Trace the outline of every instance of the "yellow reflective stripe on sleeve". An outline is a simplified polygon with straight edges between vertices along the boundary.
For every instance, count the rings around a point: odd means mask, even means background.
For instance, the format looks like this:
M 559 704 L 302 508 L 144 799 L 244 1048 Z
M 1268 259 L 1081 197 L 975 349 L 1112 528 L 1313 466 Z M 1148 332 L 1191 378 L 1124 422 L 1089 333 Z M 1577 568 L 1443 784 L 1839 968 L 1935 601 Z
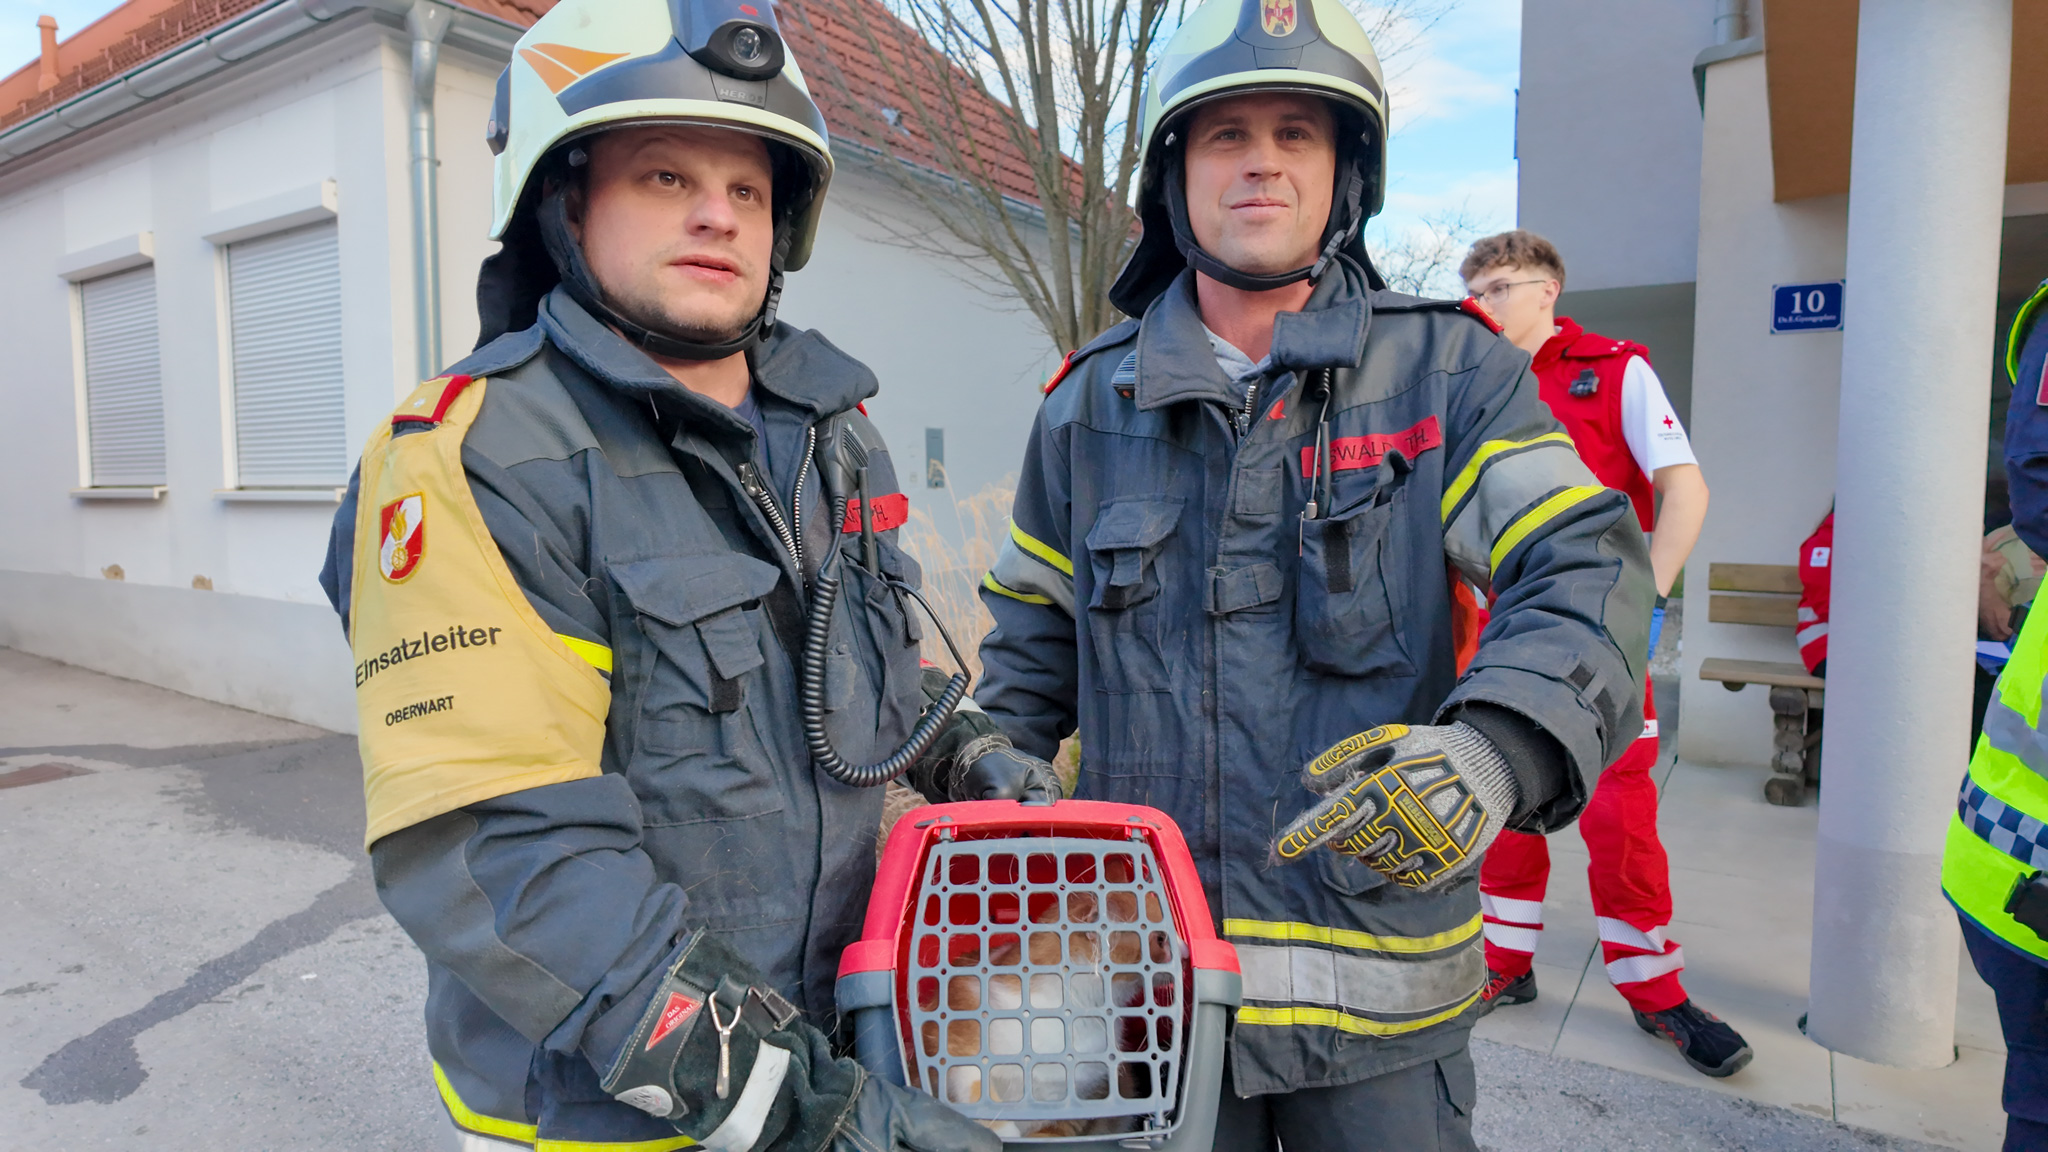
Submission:
M 1442 519 L 1448 522 L 1451 514 L 1465 495 L 1478 481 L 1480 474 L 1491 459 L 1503 453 L 1548 442 L 1560 443 L 1569 448 L 1576 449 L 1568 434 L 1560 431 L 1546 434 L 1523 441 L 1498 440 L 1488 441 L 1482 444 L 1444 493 L 1440 508 Z
M 613 669 L 613 651 L 608 647 L 565 634 L 556 633 L 557 637 L 574 653 L 599 671 L 609 674 Z
M 1479 999 L 1480 993 L 1476 992 L 1458 1004 L 1423 1018 L 1393 1022 L 1373 1020 L 1328 1008 L 1305 1006 L 1273 1008 L 1246 1006 L 1237 1009 L 1236 1022 L 1240 1025 L 1334 1027 L 1349 1033 L 1386 1037 L 1422 1030 L 1456 1017 Z
M 537 1140 L 531 1152 L 671 1152 L 677 1148 L 696 1148 L 696 1143 L 687 1136 L 671 1136 L 665 1140 L 634 1140 L 629 1144 L 607 1144 L 603 1142 L 592 1143 L 587 1140 Z M 877 519 L 882 516 L 877 511 Z
M 1013 520 L 1010 524 L 1010 534 L 1012 539 L 1021 549 L 1051 566 L 1068 576 L 1073 576 L 1073 565 L 1069 559 L 1048 545 L 1025 533 Z
M 1039 605 L 1050 605 L 1054 602 L 1045 596 L 1017 591 L 1009 588 L 996 580 L 992 572 L 985 575 L 982 584 L 984 588 L 1009 598 L 1027 603 Z
M 1606 491 L 1602 486 L 1579 486 L 1566 489 L 1547 499 L 1512 523 L 1494 544 L 1489 557 L 1489 570 L 1497 570 L 1505 557 L 1528 536 L 1566 509 Z
M 481 1135 L 528 1144 L 532 1144 L 538 1135 L 536 1126 L 486 1116 L 471 1109 L 462 1101 L 438 1063 L 433 1062 L 433 1075 L 438 1092 L 454 1123 L 462 1129 Z
M 1483 917 L 1476 915 L 1469 921 L 1450 930 L 1423 937 L 1380 936 L 1353 930 L 1333 928 L 1299 922 L 1275 922 L 1230 918 L 1223 921 L 1223 935 L 1313 943 L 1364 950 L 1414 954 L 1437 951 L 1466 942 L 1482 931 Z

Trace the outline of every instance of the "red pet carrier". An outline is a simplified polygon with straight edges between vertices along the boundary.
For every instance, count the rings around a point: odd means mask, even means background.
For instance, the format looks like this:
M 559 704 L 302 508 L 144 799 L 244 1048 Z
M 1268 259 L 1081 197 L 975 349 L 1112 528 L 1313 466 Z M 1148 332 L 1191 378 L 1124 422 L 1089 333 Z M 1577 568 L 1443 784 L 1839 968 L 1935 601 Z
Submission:
M 1064 1149 L 1210 1149 L 1219 1094 L 1227 1012 L 1241 1000 L 1235 949 L 1215 936 L 1203 891 L 1179 829 L 1164 814 L 1148 807 L 1085 801 L 1038 805 L 988 801 L 927 806 L 907 813 L 890 833 L 862 935 L 842 956 L 836 1000 L 855 1025 L 857 1058 L 871 1073 L 924 1090 L 995 1129 L 1014 1147 L 1056 1144 Z

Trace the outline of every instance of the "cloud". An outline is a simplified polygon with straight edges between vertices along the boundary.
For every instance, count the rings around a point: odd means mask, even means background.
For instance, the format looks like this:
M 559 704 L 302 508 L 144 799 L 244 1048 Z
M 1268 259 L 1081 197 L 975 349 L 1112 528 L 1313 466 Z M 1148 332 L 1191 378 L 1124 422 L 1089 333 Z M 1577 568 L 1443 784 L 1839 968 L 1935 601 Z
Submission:
M 1498 230 L 1512 227 L 1517 217 L 1518 171 L 1514 165 L 1459 173 L 1429 173 L 1391 180 L 1383 217 L 1390 223 L 1419 219 L 1449 209 L 1460 209 L 1481 226 Z
M 1396 136 L 1421 122 L 1436 118 L 1454 118 L 1482 111 L 1514 106 L 1514 77 L 1484 74 L 1443 55 L 1434 52 L 1416 57 L 1390 88 L 1390 102 Z

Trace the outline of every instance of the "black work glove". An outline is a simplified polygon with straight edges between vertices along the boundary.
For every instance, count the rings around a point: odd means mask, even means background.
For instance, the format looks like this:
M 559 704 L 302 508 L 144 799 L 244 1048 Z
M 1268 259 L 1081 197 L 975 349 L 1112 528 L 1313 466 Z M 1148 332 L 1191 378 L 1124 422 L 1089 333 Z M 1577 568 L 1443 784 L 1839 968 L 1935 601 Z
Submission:
M 871 1077 L 863 1085 L 852 1112 L 831 1144 L 831 1152 L 1001 1152 L 1004 1143 L 993 1131 L 960 1115 L 929 1095 Z
M 1030 803 L 1050 804 L 1062 798 L 1060 781 L 1049 763 L 1020 751 L 1004 740 L 1000 745 L 970 745 L 969 752 L 985 747 L 966 767 L 951 792 L 954 800 L 1018 800 Z
M 603 1078 L 602 1086 L 614 1099 L 666 1120 L 705 1148 L 730 1152 L 822 1152 L 851 1121 L 867 1075 L 852 1059 L 834 1059 L 827 1039 L 721 941 L 699 929 L 688 937 L 626 1045 Z
M 1516 805 L 1516 780 L 1500 750 L 1473 726 L 1457 722 L 1441 726 L 1386 725 L 1346 738 L 1313 760 L 1302 772 L 1304 786 L 1324 797 L 1291 823 L 1274 842 L 1272 850 L 1276 862 L 1297 861 L 1319 846 L 1359 858 L 1397 884 L 1417 890 L 1434 889 L 1475 866 Z
M 1017 750 L 989 716 L 965 698 L 923 756 L 908 772 L 907 781 L 932 802 L 1003 799 L 1048 803 L 1062 799 L 1059 779 L 1049 763 Z M 936 701 L 947 685 L 947 674 L 929 665 L 922 670 L 921 686 L 929 701 Z

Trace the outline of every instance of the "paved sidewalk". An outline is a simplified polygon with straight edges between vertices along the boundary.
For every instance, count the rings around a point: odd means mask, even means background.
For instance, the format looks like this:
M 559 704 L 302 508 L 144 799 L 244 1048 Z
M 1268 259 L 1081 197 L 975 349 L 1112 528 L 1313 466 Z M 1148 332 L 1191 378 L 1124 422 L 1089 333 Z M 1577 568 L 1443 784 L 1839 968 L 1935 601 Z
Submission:
M 309 1150 L 442 1149 L 445 1130 L 420 1038 L 424 967 L 410 943 L 377 905 L 361 849 L 362 811 L 354 740 L 0 649 L 0 970 L 0 1148 Z M 1984 1009 L 1968 1019 L 1964 1065 L 1920 1076 L 1846 1068 L 1790 1030 L 1802 1002 L 1813 811 L 1767 809 L 1742 775 L 1681 768 L 1669 784 L 1666 824 L 1678 860 L 1681 929 L 1701 999 L 1737 1021 L 1760 1045 L 1757 1063 L 1729 1083 L 1707 1082 L 1629 1024 L 1597 970 L 1585 976 L 1593 939 L 1575 836 L 1560 837 L 1541 1001 L 1489 1017 L 1475 1046 L 1481 1093 L 1474 1129 L 1489 1152 L 1599 1152 L 1624 1149 L 1799 1150 L 1927 1149 L 1928 1145 L 1844 1126 L 1842 1121 L 1957 1147 L 1996 1147 L 1996 1033 Z M 1739 831 L 1738 867 L 1709 868 L 1717 819 Z
M 1668 1044 L 1641 1032 L 1602 968 L 1586 876 L 1584 842 L 1572 831 L 1551 837 L 1553 869 L 1537 963 L 1538 1001 L 1498 1010 L 1480 1023 L 1476 1036 L 1532 1052 L 1580 1060 L 1936 1145 L 1979 1152 L 1996 1152 L 2002 1143 L 2003 1115 L 1998 1104 L 2004 1052 L 1991 995 L 1964 955 L 1960 962 L 1957 1027 L 1958 1060 L 1944 1070 L 1905 1072 L 1830 1053 L 1802 1036 L 1796 1025 L 1807 1004 L 1817 807 L 1779 808 L 1762 800 L 1766 769 L 1708 767 L 1666 759 L 1660 768 L 1660 829 L 1671 860 L 1675 916 L 1668 934 L 1685 948 L 1687 991 L 1745 1035 L 1757 1055 L 1749 1067 L 1724 1081 L 1700 1076 L 1684 1064 Z M 1660 712 L 1672 714 L 1660 690 Z

